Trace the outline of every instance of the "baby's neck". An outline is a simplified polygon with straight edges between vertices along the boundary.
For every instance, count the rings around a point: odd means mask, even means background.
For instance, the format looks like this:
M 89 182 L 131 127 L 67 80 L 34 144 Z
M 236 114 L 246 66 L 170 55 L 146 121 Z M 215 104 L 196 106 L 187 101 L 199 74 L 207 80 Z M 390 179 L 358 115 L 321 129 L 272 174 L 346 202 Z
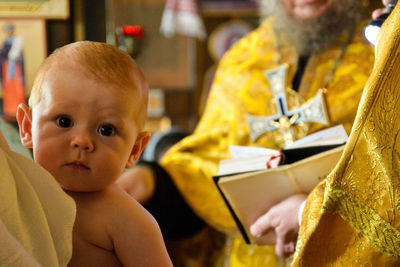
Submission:
M 83 200 L 87 199 L 85 198 L 90 198 L 103 197 L 109 192 L 113 191 L 118 190 L 119 186 L 115 183 L 113 183 L 102 189 L 90 191 L 85 191 L 71 190 L 63 188 L 64 192 L 65 192 L 70 196 L 76 200 L 78 199 Z

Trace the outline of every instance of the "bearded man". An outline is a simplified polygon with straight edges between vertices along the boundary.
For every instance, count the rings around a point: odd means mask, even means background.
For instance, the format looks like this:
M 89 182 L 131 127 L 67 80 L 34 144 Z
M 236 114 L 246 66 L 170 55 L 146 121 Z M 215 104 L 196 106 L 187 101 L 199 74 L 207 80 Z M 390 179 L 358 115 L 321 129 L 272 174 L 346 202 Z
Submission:
M 298 229 L 298 215 L 301 203 L 305 200 L 306 195 L 295 195 L 277 205 L 255 222 L 251 230 L 254 235 L 262 235 L 274 230 L 277 236 L 275 248 L 268 246 L 247 245 L 240 237 L 236 225 L 212 180 L 212 176 L 217 173 L 219 160 L 230 158 L 227 145 L 256 146 L 278 149 L 283 148 L 288 141 L 280 129 L 268 130 L 262 127 L 253 127 L 252 121 L 278 114 L 278 108 L 271 86 L 264 73 L 279 66 L 286 70 L 285 99 L 289 111 L 299 107 L 303 103 L 317 95 L 320 89 L 325 88 L 326 114 L 319 113 L 315 114 L 320 120 L 297 122 L 292 126 L 293 138 L 297 139 L 316 131 L 331 126 L 342 124 L 349 134 L 362 92 L 373 65 L 374 59 L 374 50 L 364 39 L 362 32 L 375 5 L 372 1 L 348 0 L 265 0 L 264 7 L 266 18 L 261 26 L 236 43 L 225 55 L 219 64 L 204 113 L 194 133 L 171 148 L 161 161 L 161 166 L 167 171 L 178 190 L 192 210 L 209 225 L 227 236 L 226 248 L 218 264 L 226 264 L 230 266 L 275 266 L 283 261 L 274 254 L 285 257 L 294 252 Z M 157 204 L 153 199 L 157 198 L 163 210 L 167 209 L 170 194 L 161 188 L 168 175 L 161 176 L 159 171 L 155 172 L 154 165 L 146 164 L 131 170 L 129 175 L 121 179 L 121 184 L 136 198 L 139 194 L 142 199 L 150 199 L 152 210 Z M 180 215 L 169 216 L 170 221 L 155 216 L 161 227 L 165 224 L 172 224 L 171 219 L 178 217 L 180 222 L 186 220 Z M 144 180 L 143 192 L 137 193 L 138 179 Z M 175 213 L 180 211 L 175 208 Z

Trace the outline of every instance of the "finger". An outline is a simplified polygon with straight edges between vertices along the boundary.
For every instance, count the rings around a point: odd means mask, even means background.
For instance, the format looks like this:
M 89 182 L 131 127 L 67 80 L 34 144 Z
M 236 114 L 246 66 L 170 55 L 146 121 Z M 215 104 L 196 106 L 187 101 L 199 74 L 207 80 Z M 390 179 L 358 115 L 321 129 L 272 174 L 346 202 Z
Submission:
M 275 253 L 280 257 L 288 257 L 294 251 L 292 242 L 286 243 L 284 242 L 283 238 L 279 237 L 277 237 L 277 239 L 275 249 Z
M 275 252 L 278 256 L 283 257 L 287 257 L 294 253 L 295 249 L 295 242 L 291 241 L 287 243 L 284 242 L 283 238 L 277 237 L 277 240 L 275 248 Z
M 382 0 L 382 1 L 385 6 L 389 4 L 390 0 Z
M 272 230 L 274 229 L 274 227 L 271 221 L 271 219 L 269 215 L 269 213 L 267 213 L 265 214 L 256 220 L 256 222 L 251 225 L 250 230 L 251 234 L 257 237 L 260 237 L 266 234 Z
M 284 254 L 285 249 L 284 248 L 284 244 L 283 237 L 279 235 L 278 234 L 276 238 L 275 251 L 276 255 L 278 255 L 280 257 L 284 257 L 285 253 Z
M 287 257 L 293 253 L 295 248 L 295 244 L 297 240 L 297 237 L 298 229 L 294 229 L 285 227 L 282 227 L 278 226 L 275 230 L 277 236 L 276 239 L 276 248 L 275 248 L 277 255 L 281 256 L 282 257 Z
M 382 13 L 382 9 L 376 9 L 378 10 L 374 10 L 372 13 L 372 18 L 375 19 L 379 17 Z

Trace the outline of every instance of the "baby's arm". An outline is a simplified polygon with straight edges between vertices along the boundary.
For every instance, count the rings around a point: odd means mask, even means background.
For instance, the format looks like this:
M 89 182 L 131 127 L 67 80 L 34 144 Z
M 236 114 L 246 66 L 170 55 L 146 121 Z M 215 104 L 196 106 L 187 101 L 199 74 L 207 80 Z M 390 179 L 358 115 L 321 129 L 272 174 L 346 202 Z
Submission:
M 168 254 L 158 225 L 154 218 L 136 201 L 123 191 L 121 198 L 118 197 L 118 207 L 113 208 L 114 219 L 108 228 L 109 233 L 113 240 L 115 252 L 121 263 L 125 266 L 173 266 Z

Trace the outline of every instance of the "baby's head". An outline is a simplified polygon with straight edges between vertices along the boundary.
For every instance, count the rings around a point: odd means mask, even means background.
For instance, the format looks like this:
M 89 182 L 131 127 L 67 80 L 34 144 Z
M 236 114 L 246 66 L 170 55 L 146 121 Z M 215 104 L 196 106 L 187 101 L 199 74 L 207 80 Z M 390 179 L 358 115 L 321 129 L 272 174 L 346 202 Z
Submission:
M 17 117 L 19 124 L 22 143 L 27 147 L 33 148 L 33 153 L 35 161 L 50 172 L 65 189 L 73 191 L 95 191 L 103 189 L 115 181 L 125 168 L 132 167 L 149 140 L 149 134 L 142 131 L 146 117 L 147 99 L 147 84 L 140 70 L 129 56 L 116 47 L 103 43 L 85 41 L 71 44 L 57 50 L 43 62 L 35 80 L 29 101 L 29 108 L 25 105 L 21 105 L 18 110 Z
M 52 72 L 57 72 L 59 67 L 73 68 L 82 73 L 86 78 L 98 83 L 108 85 L 110 90 L 115 90 L 116 93 L 122 96 L 131 95 L 135 95 L 139 105 L 136 109 L 137 114 L 135 118 L 140 126 L 143 127 L 146 117 L 147 97 L 147 83 L 142 73 L 132 58 L 127 54 L 116 47 L 105 43 L 85 41 L 70 44 L 60 48 L 53 52 L 42 64 L 36 76 L 29 100 L 29 106 L 32 110 L 36 104 L 40 102 L 43 96 L 43 85 Z

